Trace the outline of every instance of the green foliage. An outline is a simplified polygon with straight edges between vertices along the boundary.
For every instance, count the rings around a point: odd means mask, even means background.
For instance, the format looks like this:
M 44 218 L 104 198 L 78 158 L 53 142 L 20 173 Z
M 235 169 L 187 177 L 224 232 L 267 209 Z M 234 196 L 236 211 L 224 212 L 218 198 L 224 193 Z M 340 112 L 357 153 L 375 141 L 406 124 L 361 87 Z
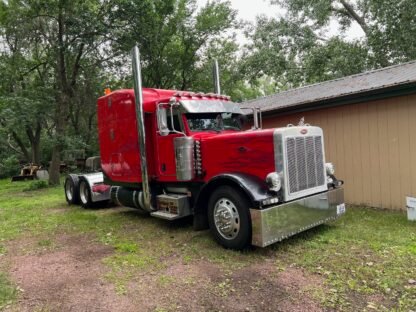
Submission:
M 19 172 L 20 167 L 19 162 L 15 155 L 12 155 L 8 157 L 1 160 L 0 161 L 0 178 L 9 177 L 13 176 L 18 174 Z
M 206 54 L 205 50 L 215 41 L 227 38 L 225 34 L 227 30 L 231 30 L 236 24 L 235 18 L 236 14 L 231 8 L 229 2 L 213 1 L 209 2 L 198 11 L 195 0 L 166 0 L 148 1 L 121 1 L 119 9 L 114 11 L 114 17 L 119 19 L 123 26 L 116 35 L 120 37 L 118 49 L 125 54 L 132 48 L 132 43 L 137 42 L 141 50 L 141 57 L 143 61 L 143 81 L 144 85 L 161 88 L 172 88 L 182 90 L 195 89 L 194 81 L 199 72 Z
M 373 69 L 416 59 L 415 40 L 416 21 L 414 17 L 416 13 L 416 8 L 412 0 L 398 1 L 377 1 L 373 0 L 343 1 L 318 0 L 314 1 L 294 0 L 272 0 L 271 4 L 277 4 L 276 10 L 283 7 L 286 12 L 281 18 L 267 18 L 263 16 L 257 18 L 256 25 L 248 29 L 247 35 L 252 41 L 246 45 L 241 69 L 253 83 L 261 76 L 272 77 L 276 83 L 276 90 L 282 90 L 354 74 Z M 363 38 L 347 39 L 347 33 L 354 23 L 362 29 Z M 338 23 L 339 31 L 335 34 L 328 31 Z
M 40 189 L 48 188 L 49 186 L 48 182 L 44 180 L 34 180 L 33 182 L 32 180 L 28 186 L 29 187 L 24 188 L 23 191 L 32 191 Z
M 416 29 L 416 21 L 414 17 L 416 13 L 416 9 L 412 0 L 396 1 L 361 0 L 353 1 L 349 0 L 345 1 L 338 0 L 334 1 L 326 0 L 309 1 L 299 0 L 273 0 L 270 2 L 278 4 L 288 10 L 288 16 L 290 20 L 309 25 L 309 27 L 317 32 L 323 32 L 332 20 L 336 20 L 341 26 L 341 35 L 350 29 L 351 26 L 354 22 L 360 26 L 365 37 L 363 41 L 355 41 L 354 44 L 360 44 L 368 50 L 367 59 L 371 61 L 373 67 L 385 66 L 411 60 L 416 59 L 415 40 L 413 34 Z
M 367 62 L 368 62 L 367 58 L 368 50 L 363 47 L 358 43 L 349 43 L 344 41 L 337 37 L 333 37 L 324 44 L 319 44 L 310 49 L 305 57 L 303 66 L 304 68 L 303 72 L 305 80 L 309 83 L 315 83 L 327 80 L 340 78 L 346 76 L 362 72 L 368 67 Z

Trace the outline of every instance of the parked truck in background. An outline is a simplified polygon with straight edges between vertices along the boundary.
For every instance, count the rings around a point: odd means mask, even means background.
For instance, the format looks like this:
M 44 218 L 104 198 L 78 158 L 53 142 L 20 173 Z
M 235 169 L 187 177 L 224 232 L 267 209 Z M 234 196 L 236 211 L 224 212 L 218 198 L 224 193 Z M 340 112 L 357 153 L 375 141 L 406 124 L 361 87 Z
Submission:
M 241 122 L 244 115 L 239 105 L 231 101 L 227 96 L 168 90 L 142 88 L 138 47 L 133 49 L 134 90 L 120 90 L 112 92 L 98 99 L 97 107 L 101 165 L 101 172 L 68 176 L 65 182 L 65 192 L 68 203 L 79 203 L 87 207 L 111 199 L 114 203 L 148 212 L 151 216 L 168 220 L 174 220 L 192 215 L 195 230 L 210 229 L 215 239 L 226 248 L 241 249 L 250 244 L 263 247 L 320 224 L 335 219 L 345 212 L 342 181 L 335 179 L 333 165 L 325 162 L 324 143 L 322 128 L 303 125 L 272 129 L 260 129 L 256 117 L 253 129 L 243 130 Z

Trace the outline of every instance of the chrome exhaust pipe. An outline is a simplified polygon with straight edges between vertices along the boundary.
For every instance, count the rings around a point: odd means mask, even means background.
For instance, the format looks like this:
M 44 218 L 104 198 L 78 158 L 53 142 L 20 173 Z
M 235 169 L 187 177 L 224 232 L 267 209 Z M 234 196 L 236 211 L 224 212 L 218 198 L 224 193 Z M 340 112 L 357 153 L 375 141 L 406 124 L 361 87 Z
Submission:
M 214 89 L 214 93 L 217 94 L 221 94 L 220 83 L 219 71 L 219 67 L 217 59 L 214 60 L 213 69 L 213 73 Z
M 145 141 L 146 141 L 144 121 L 143 103 L 142 84 L 141 73 L 140 58 L 140 54 L 139 49 L 136 45 L 132 50 L 132 64 L 134 85 L 135 101 L 136 116 L 138 136 L 138 140 L 140 152 L 140 158 L 142 181 L 142 195 L 143 209 L 150 212 L 155 211 L 151 204 L 151 197 L 148 174 L 146 151 Z

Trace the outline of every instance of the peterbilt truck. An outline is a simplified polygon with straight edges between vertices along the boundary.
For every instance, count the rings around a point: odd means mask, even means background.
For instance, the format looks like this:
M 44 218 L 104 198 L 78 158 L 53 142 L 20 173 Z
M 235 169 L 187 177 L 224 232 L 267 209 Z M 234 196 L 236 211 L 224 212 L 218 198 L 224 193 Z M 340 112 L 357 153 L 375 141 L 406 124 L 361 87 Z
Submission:
M 101 172 L 67 176 L 65 183 L 65 193 L 67 201 L 72 204 L 80 203 L 86 207 L 110 201 L 116 204 L 141 210 L 154 217 L 171 220 L 192 216 L 195 230 L 210 229 L 214 238 L 226 248 L 241 249 L 250 244 L 263 247 L 328 221 L 336 219 L 345 212 L 342 182 L 335 178 L 332 164 L 325 162 L 323 132 L 321 128 L 304 124 L 272 129 L 260 129 L 257 111 L 253 111 L 254 127 L 245 131 L 242 122 L 245 116 L 239 105 L 231 101 L 229 97 L 217 94 L 208 94 L 147 88 L 142 87 L 140 69 L 139 51 L 136 46 L 133 50 L 133 61 L 134 89 L 117 90 L 99 98 L 97 104 Z

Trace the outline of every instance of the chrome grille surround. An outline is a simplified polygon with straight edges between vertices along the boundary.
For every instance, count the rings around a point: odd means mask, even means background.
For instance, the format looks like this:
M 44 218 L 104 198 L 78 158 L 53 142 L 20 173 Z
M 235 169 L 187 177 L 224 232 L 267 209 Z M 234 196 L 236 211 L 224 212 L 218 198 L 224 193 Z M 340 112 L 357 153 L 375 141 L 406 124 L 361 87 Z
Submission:
M 327 186 L 325 182 L 325 169 L 324 165 L 325 161 L 324 153 L 323 136 L 322 130 L 318 127 L 304 126 L 280 128 L 275 130 L 274 136 L 275 152 L 275 159 L 276 171 L 283 177 L 284 201 L 289 201 L 323 191 L 327 191 Z M 283 170 L 281 169 L 282 157 L 283 159 Z

